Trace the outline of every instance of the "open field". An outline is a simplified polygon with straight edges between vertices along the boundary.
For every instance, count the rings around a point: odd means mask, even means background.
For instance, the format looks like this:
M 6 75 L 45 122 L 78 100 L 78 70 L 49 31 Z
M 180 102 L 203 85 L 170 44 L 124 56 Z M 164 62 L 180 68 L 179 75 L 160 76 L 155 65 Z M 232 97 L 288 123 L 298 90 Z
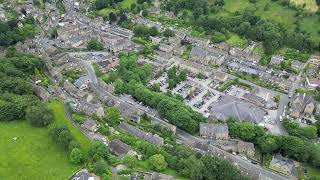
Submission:
M 31 127 L 26 121 L 4 122 L 0 122 L 0 179 L 13 180 L 20 179 L 27 180 L 31 179 L 36 180 L 40 180 L 44 179 L 49 180 L 62 179 L 66 179 L 75 173 L 82 166 L 71 164 L 69 160 L 69 153 L 66 151 L 59 148 L 49 137 L 49 128 L 56 125 L 63 124 L 67 125 L 75 139 L 80 143 L 82 148 L 86 151 L 91 141 L 77 129 L 64 115 L 64 104 L 60 101 L 54 101 L 48 104 L 54 110 L 54 122 L 48 128 L 39 128 Z M 14 140 L 15 136 L 18 140 Z
M 49 102 L 49 106 L 54 112 L 54 122 L 51 126 L 62 124 L 63 124 L 67 125 L 71 133 L 74 137 L 80 144 L 83 149 L 86 151 L 90 144 L 90 141 L 78 128 L 73 125 L 71 121 L 70 121 L 65 117 L 64 110 L 64 103 L 60 101 L 54 101 L 50 103 Z
M 290 2 L 294 4 L 299 6 L 303 6 L 305 3 L 305 7 L 304 9 L 312 12 L 316 12 L 318 9 L 318 7 L 316 3 L 316 0 L 290 0 Z
M 276 2 L 269 0 L 260 0 L 255 3 L 251 3 L 247 0 L 236 0 L 238 1 L 230 0 L 225 0 L 225 4 L 222 9 L 218 14 L 212 14 L 212 16 L 228 16 L 232 13 L 238 11 L 253 10 L 255 13 L 257 15 L 264 19 L 272 20 L 281 24 L 288 29 L 294 30 L 296 26 L 294 23 L 297 19 L 296 14 L 297 11 L 292 9 L 288 7 L 285 7 Z M 320 15 L 314 15 L 301 18 L 299 26 L 305 31 L 311 34 L 315 39 L 320 37 L 319 31 L 320 33 L 320 26 L 317 25 L 320 23 Z M 317 8 L 316 3 L 315 5 L 315 0 L 291 0 L 300 3 L 303 1 L 307 2 L 307 4 L 311 7 Z
M 0 179 L 13 180 L 21 179 L 26 180 L 40 180 L 45 179 L 49 180 L 60 179 L 66 179 L 79 169 L 82 167 L 74 165 L 69 162 L 69 153 L 60 149 L 55 143 L 51 141 L 48 135 L 48 128 L 36 128 L 32 127 L 25 121 L 17 121 L 15 122 L 0 122 L 0 162 Z M 13 140 L 14 137 L 18 137 L 16 141 Z
M 125 9 L 126 8 L 130 8 L 133 3 L 136 3 L 136 0 L 124 0 L 121 2 L 120 3 L 121 8 Z

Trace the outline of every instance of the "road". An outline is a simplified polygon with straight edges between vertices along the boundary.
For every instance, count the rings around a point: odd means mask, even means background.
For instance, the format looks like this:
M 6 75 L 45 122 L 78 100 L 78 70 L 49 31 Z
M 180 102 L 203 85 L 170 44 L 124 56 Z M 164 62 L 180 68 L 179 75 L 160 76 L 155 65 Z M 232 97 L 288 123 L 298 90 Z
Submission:
M 162 122 L 167 122 L 157 117 L 144 109 L 140 109 L 133 105 L 110 93 L 101 87 L 99 84 L 93 68 L 90 62 L 83 61 L 83 65 L 84 64 L 88 73 L 88 75 L 92 82 L 91 84 L 91 88 L 96 95 L 104 102 L 111 98 L 117 105 L 134 110 L 138 109 L 146 113 L 150 117 L 157 121 Z M 217 155 L 222 154 L 227 157 L 231 159 L 232 162 L 237 164 L 244 169 L 247 169 L 248 171 L 253 170 L 260 173 L 265 177 L 276 180 L 284 180 L 289 178 L 274 173 L 263 168 L 257 165 L 255 165 L 249 162 L 220 149 L 216 147 L 212 146 L 211 154 Z M 192 135 L 182 130 L 177 128 L 176 136 L 181 140 L 188 142 L 192 141 L 203 142 L 208 142 L 201 138 Z M 67 13 L 70 17 L 75 19 L 81 23 L 81 24 L 85 24 L 90 26 L 86 21 L 85 23 L 81 22 L 80 15 L 79 16 L 74 12 L 73 5 L 73 0 L 65 0 L 66 5 Z M 87 135 L 87 132 L 82 131 Z M 97 27 L 91 27 L 96 28 Z M 70 114 L 69 117 L 70 119 Z
M 212 146 L 213 150 L 209 153 L 213 154 L 218 155 L 224 154 L 223 155 L 228 157 L 232 162 L 237 164 L 242 168 L 248 171 L 249 172 L 253 171 L 261 173 L 262 176 L 267 177 L 271 179 L 278 180 L 286 180 L 289 178 L 274 173 L 250 162 L 245 160 L 238 156 L 235 156 L 228 152 L 220 149 L 216 147 Z M 124 106 L 125 108 L 138 109 L 137 107 L 122 99 L 108 92 L 102 88 L 97 84 L 91 84 L 91 88 L 98 96 L 101 100 L 105 102 L 106 101 L 106 97 L 111 98 L 121 106 Z M 199 142 L 206 143 L 209 141 L 208 140 L 197 137 L 190 134 L 178 128 L 177 127 L 176 134 L 177 138 L 181 140 L 181 142 L 195 142 L 193 141 Z M 167 122 L 155 116 L 148 111 L 145 111 L 145 109 L 139 109 L 140 110 L 144 112 L 151 118 L 157 121 L 162 122 Z M 189 146 L 189 144 L 185 143 L 185 145 Z

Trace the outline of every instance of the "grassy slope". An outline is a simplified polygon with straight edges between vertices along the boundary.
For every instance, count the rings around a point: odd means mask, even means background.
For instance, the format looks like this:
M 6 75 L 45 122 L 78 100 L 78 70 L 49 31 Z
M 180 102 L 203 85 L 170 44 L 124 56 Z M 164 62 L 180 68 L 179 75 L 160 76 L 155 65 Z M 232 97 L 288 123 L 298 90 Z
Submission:
M 256 14 L 262 18 L 275 21 L 281 24 L 285 27 L 292 30 L 296 27 L 294 23 L 296 20 L 296 16 L 295 18 L 296 11 L 286 7 L 284 7 L 275 2 L 273 2 L 270 0 L 260 0 L 255 3 L 251 3 L 247 0 L 236 0 L 238 1 L 230 0 L 225 0 L 225 4 L 223 10 L 218 13 L 219 16 L 227 16 L 231 13 L 238 11 L 243 11 L 249 9 L 255 10 Z M 300 27 L 307 32 L 311 34 L 315 39 L 320 37 L 319 33 L 320 29 L 320 15 L 314 15 L 310 17 L 305 17 L 301 20 Z M 263 11 L 266 4 L 269 4 L 269 7 L 267 11 Z M 216 16 L 214 13 L 212 16 Z M 304 1 L 300 0 L 298 1 Z
M 69 152 L 60 149 L 55 143 L 51 141 L 48 135 L 49 128 L 37 128 L 31 127 L 26 121 L 18 121 L 16 122 L 0 122 L 0 179 L 13 180 L 20 179 L 27 180 L 31 179 L 36 180 L 66 179 L 79 169 L 82 166 L 75 166 L 69 162 Z M 64 115 L 64 104 L 60 101 L 53 101 L 48 105 L 53 109 L 55 117 L 54 123 L 50 126 L 61 124 L 66 124 L 69 128 L 72 134 L 86 151 L 91 141 L 77 129 Z M 13 140 L 14 136 L 18 138 L 16 141 Z
M 72 124 L 72 122 L 67 119 L 64 114 L 64 106 L 63 102 L 59 101 L 54 101 L 49 104 L 49 107 L 53 109 L 55 117 L 55 121 L 54 122 L 51 126 L 62 124 L 64 124 L 68 126 L 72 134 L 75 138 L 81 145 L 86 151 L 90 144 L 90 140 L 76 127 Z
M 318 7 L 316 3 L 316 0 L 290 0 L 290 2 L 295 4 L 301 6 L 304 4 L 306 4 L 306 7 L 304 9 L 312 12 L 316 12 L 318 9 Z
M 25 121 L 20 122 L 0 122 L 0 161 L 0 179 L 14 180 L 19 179 L 29 180 L 30 179 L 38 180 L 43 179 L 66 179 L 80 168 L 80 166 L 75 166 L 69 162 L 69 156 L 68 152 L 62 150 L 57 147 L 55 143 L 51 141 L 48 135 L 48 128 L 36 128 L 32 127 Z M 15 141 L 12 139 L 15 137 L 19 138 Z

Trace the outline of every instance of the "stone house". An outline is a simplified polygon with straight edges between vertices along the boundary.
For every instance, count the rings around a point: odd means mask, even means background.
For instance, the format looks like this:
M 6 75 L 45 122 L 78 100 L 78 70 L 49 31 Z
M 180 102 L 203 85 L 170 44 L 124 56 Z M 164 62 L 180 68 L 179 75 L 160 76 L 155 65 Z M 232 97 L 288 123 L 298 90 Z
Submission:
M 274 155 L 270 164 L 269 168 L 276 171 L 287 175 L 291 175 L 294 170 L 295 166 L 294 165 L 294 161 L 287 158 L 283 157 L 280 155 Z
M 225 124 L 214 124 L 204 123 L 200 123 L 200 136 L 204 138 L 209 138 L 221 140 L 225 140 L 229 139 L 228 128 L 229 127 Z
M 271 58 L 270 64 L 273 65 L 280 65 L 281 63 L 284 59 L 284 57 L 279 55 L 273 55 Z
M 254 144 L 249 142 L 247 142 L 239 141 L 237 146 L 238 148 L 238 152 L 241 154 L 245 154 L 249 157 L 254 157 L 255 153 L 255 151 Z
M 122 158 L 126 155 L 128 154 L 129 155 L 136 155 L 136 153 L 132 148 L 132 147 L 128 145 L 117 139 L 115 139 L 111 141 L 108 145 L 109 148 L 111 152 L 120 157 L 121 158 Z
M 85 120 L 83 124 L 81 126 L 86 129 L 92 132 L 96 132 L 97 131 L 99 126 L 97 125 L 99 124 L 95 123 L 97 122 L 91 119 L 86 119 L 88 120 Z

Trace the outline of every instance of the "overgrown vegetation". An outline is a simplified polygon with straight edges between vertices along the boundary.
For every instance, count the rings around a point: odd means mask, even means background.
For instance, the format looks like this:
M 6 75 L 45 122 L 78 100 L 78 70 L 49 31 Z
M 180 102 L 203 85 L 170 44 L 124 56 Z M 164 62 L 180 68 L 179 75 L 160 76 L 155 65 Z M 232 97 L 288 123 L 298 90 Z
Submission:
M 260 150 L 264 155 L 277 153 L 281 153 L 282 155 L 296 160 L 302 162 L 307 162 L 311 164 L 315 167 L 320 167 L 320 155 L 319 157 L 320 150 L 317 145 L 309 143 L 306 137 L 314 137 L 314 129 L 306 130 L 308 129 L 302 129 L 311 132 L 309 133 L 300 131 L 297 126 L 288 125 L 284 125 L 288 127 L 290 126 L 289 135 L 283 135 L 279 136 L 268 134 L 265 132 L 263 128 L 259 126 L 252 123 L 247 123 L 237 122 L 231 119 L 228 123 L 230 137 L 237 138 L 254 143 Z

